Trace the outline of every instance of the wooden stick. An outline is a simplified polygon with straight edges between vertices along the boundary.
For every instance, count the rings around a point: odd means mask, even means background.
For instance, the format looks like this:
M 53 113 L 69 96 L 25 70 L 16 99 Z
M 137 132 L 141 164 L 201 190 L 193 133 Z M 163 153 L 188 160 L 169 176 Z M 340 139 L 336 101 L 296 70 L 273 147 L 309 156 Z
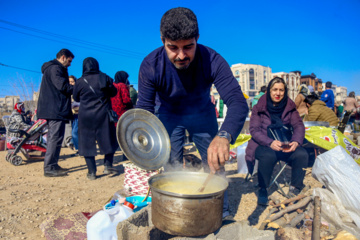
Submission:
M 271 222 L 267 225 L 269 227 L 274 226 L 274 229 L 276 225 L 280 227 L 284 227 L 287 224 L 293 219 L 296 217 L 297 217 L 298 213 L 296 211 L 294 212 L 293 212 L 289 214 L 285 214 L 280 218 L 276 219 L 275 221 Z
M 203 184 L 198 190 L 198 192 L 203 192 L 205 188 L 208 183 L 213 177 L 215 173 L 214 172 L 210 172 L 206 179 L 205 180 Z
M 259 230 L 264 230 L 266 226 L 270 221 L 269 222 L 269 217 L 275 212 L 278 210 L 275 208 L 271 208 L 273 209 L 270 209 L 269 213 L 266 217 L 264 221 L 262 223 L 259 228 Z
M 321 208 L 320 201 L 320 197 L 318 196 L 317 195 L 314 199 L 314 216 L 312 228 L 312 240 L 320 240 L 320 228 L 321 224 L 320 219 Z
M 304 219 L 305 215 L 304 213 L 301 213 L 299 214 L 290 221 L 287 225 L 287 227 L 291 227 L 293 228 Z
M 271 222 L 281 217 L 286 213 L 293 211 L 294 211 L 299 208 L 305 207 L 311 200 L 311 198 L 310 196 L 303 199 L 297 203 L 293 205 L 289 206 L 286 208 L 273 215 L 269 218 Z
M 272 195 L 270 195 L 269 198 L 271 200 L 276 204 L 273 205 L 279 204 L 281 201 L 279 199 Z
M 149 194 L 150 190 L 150 186 L 148 186 L 148 190 L 146 195 L 145 198 L 140 202 L 144 202 L 147 198 Z
M 278 207 L 282 205 L 280 204 L 284 204 L 284 205 L 289 203 L 292 202 L 305 198 L 306 196 L 302 194 L 298 195 L 292 198 L 284 200 L 284 201 L 272 207 Z

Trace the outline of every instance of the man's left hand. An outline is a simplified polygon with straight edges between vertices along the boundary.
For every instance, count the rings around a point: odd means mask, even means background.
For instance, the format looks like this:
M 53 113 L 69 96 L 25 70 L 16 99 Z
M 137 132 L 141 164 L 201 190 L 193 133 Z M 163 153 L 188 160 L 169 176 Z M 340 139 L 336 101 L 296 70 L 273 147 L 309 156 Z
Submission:
M 299 143 L 294 141 L 295 142 L 292 142 L 288 145 L 290 145 L 290 149 L 286 150 L 284 150 L 282 151 L 286 153 L 295 151 L 296 149 L 299 145 Z
M 229 151 L 230 145 L 229 141 L 225 138 L 220 137 L 216 136 L 212 141 L 209 146 L 207 152 L 207 158 L 210 169 L 210 171 L 214 173 L 221 168 L 219 167 L 225 165 L 225 161 L 229 159 Z

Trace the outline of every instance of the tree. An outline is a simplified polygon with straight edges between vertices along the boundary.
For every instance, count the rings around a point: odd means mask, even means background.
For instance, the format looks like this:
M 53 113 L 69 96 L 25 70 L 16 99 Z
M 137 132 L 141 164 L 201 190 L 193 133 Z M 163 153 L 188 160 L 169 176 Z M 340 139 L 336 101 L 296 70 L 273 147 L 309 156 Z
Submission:
M 25 74 L 23 77 L 21 74 L 17 73 L 17 79 L 12 78 L 12 81 L 8 83 L 12 86 L 13 91 L 12 95 L 17 95 L 20 97 L 20 101 L 24 102 L 25 105 L 25 109 L 34 112 L 37 106 L 37 102 L 33 98 L 35 91 L 35 86 L 32 79 L 28 80 L 25 81 Z

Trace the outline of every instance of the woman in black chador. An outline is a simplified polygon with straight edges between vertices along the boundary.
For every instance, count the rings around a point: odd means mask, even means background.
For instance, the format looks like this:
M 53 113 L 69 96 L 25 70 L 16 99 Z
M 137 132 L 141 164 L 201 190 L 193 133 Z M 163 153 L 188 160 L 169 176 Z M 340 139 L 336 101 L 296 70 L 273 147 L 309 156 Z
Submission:
M 117 170 L 112 166 L 114 154 L 118 146 L 116 138 L 116 130 L 114 124 L 111 123 L 107 112 L 111 107 L 111 103 L 110 98 L 116 95 L 117 90 L 113 85 L 113 80 L 108 76 L 99 70 L 99 64 L 97 60 L 91 57 L 89 57 L 83 60 L 83 76 L 77 80 L 73 92 L 73 97 L 75 101 L 80 102 L 79 114 L 78 115 L 79 155 L 84 156 L 88 169 L 87 177 L 92 180 L 96 179 L 96 166 L 95 157 L 97 154 L 96 142 L 98 144 L 101 154 L 105 154 L 104 163 L 104 174 L 117 173 Z

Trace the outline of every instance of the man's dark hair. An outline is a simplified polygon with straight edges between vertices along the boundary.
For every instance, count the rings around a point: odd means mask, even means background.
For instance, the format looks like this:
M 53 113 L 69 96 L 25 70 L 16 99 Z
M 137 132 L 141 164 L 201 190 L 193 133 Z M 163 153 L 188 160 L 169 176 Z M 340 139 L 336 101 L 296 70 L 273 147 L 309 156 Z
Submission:
M 312 105 L 314 101 L 318 100 L 319 99 L 317 95 L 313 94 L 311 94 L 307 96 L 304 100 L 304 102 L 309 104 Z
M 260 92 L 261 92 L 265 93 L 267 88 L 265 85 L 260 88 Z
M 178 7 L 179 8 L 174 8 L 167 11 L 162 17 L 160 26 L 160 30 L 162 41 L 166 38 L 170 39 L 171 41 L 184 40 L 195 38 L 199 37 L 199 32 L 197 19 L 195 14 L 188 8 Z
M 72 52 L 70 50 L 66 49 L 62 49 L 57 53 L 56 58 L 58 59 L 62 56 L 64 55 L 66 58 L 70 58 L 68 57 L 74 58 L 74 56 Z
M 332 86 L 332 82 L 328 81 L 327 81 L 325 85 L 327 89 L 328 88 L 331 88 Z

